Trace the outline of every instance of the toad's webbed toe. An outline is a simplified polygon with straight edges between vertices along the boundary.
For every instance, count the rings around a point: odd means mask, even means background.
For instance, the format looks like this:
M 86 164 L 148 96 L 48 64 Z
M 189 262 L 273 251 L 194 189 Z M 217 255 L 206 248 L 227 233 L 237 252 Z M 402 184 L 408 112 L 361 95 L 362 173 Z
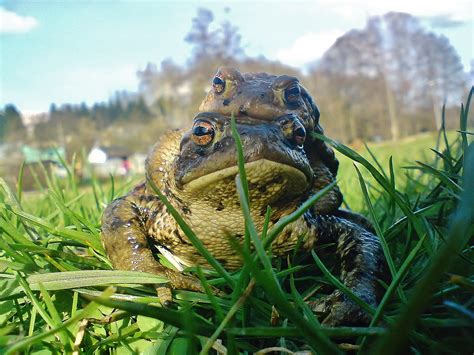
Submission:
M 367 326 L 370 322 L 370 315 L 365 311 L 361 307 L 351 300 L 339 290 L 336 290 L 329 295 L 322 297 L 315 301 L 309 302 L 309 305 L 314 313 L 322 320 L 322 324 L 328 326 Z M 374 297 L 368 297 L 371 299 L 363 299 L 366 297 L 361 297 L 364 301 L 373 306 L 376 304 Z

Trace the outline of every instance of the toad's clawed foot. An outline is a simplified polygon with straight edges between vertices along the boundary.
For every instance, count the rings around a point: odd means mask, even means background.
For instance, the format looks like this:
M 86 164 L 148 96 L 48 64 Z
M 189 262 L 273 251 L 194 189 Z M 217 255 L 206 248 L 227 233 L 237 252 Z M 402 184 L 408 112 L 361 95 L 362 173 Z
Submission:
M 163 285 L 158 285 L 156 288 L 157 294 L 160 299 L 161 303 L 166 306 L 170 305 L 173 301 L 172 294 L 172 290 L 176 289 L 180 289 L 198 292 L 205 293 L 205 290 L 201 283 L 199 279 L 195 277 L 190 275 L 186 275 L 176 271 L 169 269 L 168 268 L 165 272 L 166 277 L 169 279 L 169 284 Z M 225 293 L 214 287 L 210 287 L 213 294 L 219 296 L 223 296 Z
M 199 279 L 193 276 L 183 274 L 179 272 L 173 270 L 167 269 L 165 272 L 167 278 L 169 279 L 170 283 L 169 283 L 172 289 L 182 289 L 199 292 L 205 292 L 204 288 L 201 283 Z
M 322 320 L 322 324 L 326 326 L 365 326 L 369 324 L 370 320 L 370 316 L 359 306 L 337 290 L 331 294 L 323 297 L 316 301 L 308 303 L 312 309 Z

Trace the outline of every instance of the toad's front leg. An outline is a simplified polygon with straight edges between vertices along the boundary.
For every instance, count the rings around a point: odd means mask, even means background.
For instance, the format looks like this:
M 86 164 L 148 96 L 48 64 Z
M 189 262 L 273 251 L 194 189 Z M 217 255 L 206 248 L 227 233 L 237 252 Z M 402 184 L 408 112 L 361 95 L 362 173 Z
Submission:
M 145 227 L 147 218 L 146 209 L 141 209 L 139 203 L 139 197 L 132 194 L 115 200 L 105 209 L 102 219 L 102 225 L 101 238 L 108 256 L 115 269 L 147 272 L 152 273 L 166 277 L 170 281 L 169 286 L 174 289 L 185 289 L 195 291 L 203 292 L 203 289 L 198 279 L 193 277 L 184 275 L 177 271 L 167 268 L 154 259 L 149 243 L 148 234 Z M 162 301 L 167 302 L 171 301 L 171 292 L 161 287 L 157 289 L 160 296 L 164 298 Z
M 378 279 L 384 276 L 385 268 L 385 262 L 380 242 L 376 236 L 359 225 L 340 217 L 324 215 L 315 215 L 306 218 L 316 230 L 318 244 L 327 243 L 335 243 L 337 256 L 340 262 L 342 282 L 357 296 L 373 307 L 377 306 L 380 289 Z M 370 316 L 339 290 L 335 290 L 331 295 L 315 303 L 313 310 L 326 315 L 322 323 L 330 326 L 341 325 L 359 325 L 368 324 Z

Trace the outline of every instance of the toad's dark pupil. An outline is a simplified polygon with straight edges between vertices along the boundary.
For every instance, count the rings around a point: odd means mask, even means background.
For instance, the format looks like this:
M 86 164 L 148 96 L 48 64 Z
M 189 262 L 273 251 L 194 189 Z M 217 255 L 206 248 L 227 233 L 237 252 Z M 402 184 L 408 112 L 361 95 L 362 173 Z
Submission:
M 201 126 L 196 126 L 195 128 L 194 126 L 193 133 L 194 135 L 199 136 L 212 135 L 212 131 L 210 131 L 207 127 Z
M 300 90 L 298 86 L 294 86 L 292 87 L 291 87 L 286 90 L 285 91 L 285 100 L 288 102 L 293 102 L 297 100 L 300 94 Z
M 222 86 L 224 85 L 224 81 L 220 78 L 219 77 L 215 77 L 213 81 L 213 84 L 217 86 L 217 85 Z
M 223 91 L 224 93 L 225 85 L 225 81 L 219 77 L 215 77 L 213 80 L 213 86 L 216 93 L 217 94 L 221 94 Z

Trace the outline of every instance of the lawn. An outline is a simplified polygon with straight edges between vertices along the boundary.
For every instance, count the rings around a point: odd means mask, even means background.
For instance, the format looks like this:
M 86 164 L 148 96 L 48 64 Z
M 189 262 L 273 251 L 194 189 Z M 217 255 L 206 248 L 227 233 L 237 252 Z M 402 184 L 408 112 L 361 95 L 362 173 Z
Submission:
M 113 271 L 100 242 L 100 215 L 107 204 L 130 189 L 135 180 L 100 182 L 93 178 L 87 187 L 79 186 L 77 177 L 70 173 L 64 182 L 50 176 L 42 190 L 34 195 L 23 194 L 21 181 L 13 190 L 0 179 L 0 352 L 36 354 L 58 353 L 171 354 L 206 352 L 253 353 L 276 347 L 282 352 L 312 350 L 322 354 L 348 351 L 379 354 L 414 353 L 473 353 L 474 314 L 472 246 L 474 209 L 474 145 L 468 148 L 472 135 L 467 128 L 468 111 L 461 109 L 459 132 L 421 135 L 395 143 L 380 143 L 354 149 L 331 141 L 341 161 L 338 178 L 348 206 L 367 215 L 372 221 L 381 240 L 392 277 L 380 305 L 374 308 L 366 304 L 347 289 L 340 289 L 374 317 L 368 327 L 344 327 L 328 328 L 321 325 L 305 303 L 328 293 L 329 287 L 341 287 L 339 280 L 332 274 L 333 264 L 325 265 L 324 248 L 319 248 L 308 258 L 295 253 L 286 260 L 271 260 L 265 243 L 257 242 L 262 238 L 249 228 L 248 237 L 254 247 L 243 250 L 246 266 L 237 272 L 228 273 L 209 255 L 216 266 L 213 270 L 194 269 L 206 288 L 216 287 L 224 291 L 225 295 L 204 294 L 177 290 L 174 307 L 161 307 L 152 285 L 166 280 L 144 273 Z M 245 182 L 240 188 L 242 203 L 245 207 Z M 266 236 L 276 235 L 279 230 L 271 229 Z M 194 244 L 192 232 L 188 232 L 189 237 Z M 303 213 L 304 206 L 294 213 Z
M 439 137 L 439 133 L 430 132 L 404 138 L 397 142 L 389 141 L 377 143 L 372 143 L 352 148 L 374 165 L 379 164 L 378 169 L 388 175 L 390 171 L 390 159 L 392 161 L 396 182 L 398 190 L 403 191 L 410 190 L 414 186 L 409 186 L 412 179 L 418 179 L 423 175 L 421 171 L 413 168 L 415 166 L 419 167 L 418 162 L 427 162 L 432 163 L 437 157 L 433 149 L 440 151 L 444 150 L 446 146 L 445 141 Z M 361 197 L 359 180 L 354 165 L 354 161 L 350 158 L 338 152 L 336 154 L 340 162 L 340 166 L 338 175 L 339 185 L 344 195 L 344 200 L 351 209 L 367 214 L 366 204 Z M 372 187 L 371 192 L 374 193 L 370 196 L 375 199 L 379 197 L 381 190 L 376 185 L 376 181 L 367 169 L 362 169 L 361 172 L 368 185 Z M 455 142 L 458 134 L 455 132 L 451 131 L 446 133 L 448 142 Z M 425 181 L 421 182 L 429 184 L 430 177 L 425 175 Z M 426 188 L 422 186 L 418 190 Z

